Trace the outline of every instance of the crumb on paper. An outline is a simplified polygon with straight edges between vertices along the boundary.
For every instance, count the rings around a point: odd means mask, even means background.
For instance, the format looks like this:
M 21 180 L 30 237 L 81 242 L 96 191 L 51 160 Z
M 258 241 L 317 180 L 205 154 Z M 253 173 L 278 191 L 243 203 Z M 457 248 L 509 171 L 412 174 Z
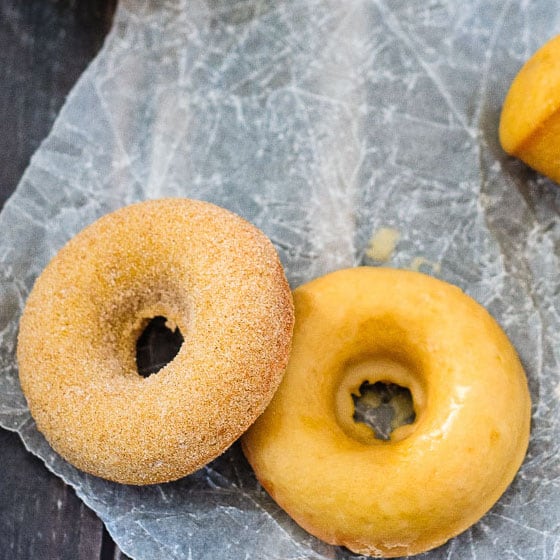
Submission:
M 400 232 L 396 229 L 383 227 L 378 230 L 371 238 L 367 249 L 365 253 L 366 256 L 375 261 L 382 262 L 387 262 L 392 256 L 398 240 L 400 236 Z
M 441 272 L 441 267 L 440 263 L 432 261 L 420 256 L 418 256 L 412 260 L 409 268 L 414 271 L 418 272 L 426 269 L 427 268 L 431 269 L 432 273 L 437 273 Z

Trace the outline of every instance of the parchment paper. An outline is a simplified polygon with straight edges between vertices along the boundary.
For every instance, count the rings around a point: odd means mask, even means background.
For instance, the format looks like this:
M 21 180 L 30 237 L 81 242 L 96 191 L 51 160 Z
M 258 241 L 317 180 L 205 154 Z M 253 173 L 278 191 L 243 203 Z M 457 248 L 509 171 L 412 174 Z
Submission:
M 18 384 L 15 348 L 18 319 L 34 280 L 51 257 L 77 231 L 106 212 L 140 199 L 178 195 L 210 200 L 241 214 L 266 232 L 277 246 L 292 286 L 341 267 L 372 263 L 365 255 L 369 238 L 382 227 L 397 228 L 401 235 L 389 265 L 402 268 L 423 262 L 420 269 L 456 284 L 490 309 L 517 347 L 526 368 L 534 403 L 531 443 L 527 459 L 510 489 L 484 519 L 448 545 L 422 556 L 427 559 L 560 559 L 559 292 L 560 189 L 502 153 L 497 142 L 498 113 L 508 85 L 525 58 L 560 29 L 555 3 L 518 0 L 446 0 L 419 2 L 400 0 L 206 0 L 126 0 L 121 2 L 107 44 L 73 89 L 53 129 L 35 156 L 0 219 L 0 423 L 20 434 L 26 446 L 77 491 L 78 495 L 101 516 L 120 548 L 135 559 L 319 559 L 352 557 L 348 551 L 324 545 L 298 528 L 258 486 L 237 445 L 200 472 L 175 483 L 142 488 L 120 486 L 79 473 L 51 451 L 32 422 Z

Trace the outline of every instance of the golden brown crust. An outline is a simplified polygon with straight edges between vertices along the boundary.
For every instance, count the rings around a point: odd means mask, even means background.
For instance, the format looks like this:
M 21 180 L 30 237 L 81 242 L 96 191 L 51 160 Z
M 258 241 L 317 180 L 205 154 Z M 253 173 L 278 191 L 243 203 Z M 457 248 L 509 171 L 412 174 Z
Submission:
M 241 218 L 210 203 L 185 199 L 164 199 L 135 204 L 105 216 L 78 234 L 59 252 L 36 281 L 20 323 L 17 351 L 21 384 L 34 419 L 55 450 L 80 469 L 114 481 L 132 484 L 147 484 L 174 480 L 195 471 L 223 452 L 264 409 L 279 384 L 288 359 L 293 323 L 293 306 L 290 291 L 275 249 L 263 233 Z M 143 379 L 136 371 L 135 341 L 147 318 L 162 314 L 181 329 L 185 341 L 176 357 L 155 375 Z
M 413 271 L 361 267 L 332 273 L 295 289 L 294 296 L 296 319 L 291 357 L 283 380 L 269 406 L 242 438 L 243 450 L 261 482 L 275 500 L 305 529 L 328 543 L 346 546 L 357 553 L 380 557 L 397 557 L 420 553 L 440 545 L 477 521 L 497 500 L 515 476 L 527 449 L 530 423 L 530 399 L 523 369 L 515 352 L 502 330 L 481 306 L 452 285 Z M 353 421 L 353 396 L 364 382 L 373 383 L 380 381 L 410 388 L 417 420 L 394 431 L 389 442 L 376 440 L 367 425 Z

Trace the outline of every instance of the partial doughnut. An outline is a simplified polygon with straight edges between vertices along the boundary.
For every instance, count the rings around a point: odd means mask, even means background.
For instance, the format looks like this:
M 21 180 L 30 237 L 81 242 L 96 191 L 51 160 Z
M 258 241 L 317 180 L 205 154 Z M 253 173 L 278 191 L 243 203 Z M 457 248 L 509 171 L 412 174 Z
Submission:
M 417 272 L 362 267 L 335 272 L 297 288 L 294 293 L 296 317 L 292 352 L 286 374 L 269 407 L 242 438 L 243 449 L 260 482 L 283 509 L 304 529 L 330 544 L 343 545 L 357 553 L 384 558 L 411 555 L 432 549 L 471 526 L 499 499 L 521 465 L 529 442 L 530 400 L 524 369 L 507 337 L 485 309 L 454 286 Z M 389 442 L 377 439 L 370 426 L 354 421 L 354 399 L 364 382 L 394 384 L 410 389 L 416 418 L 413 423 L 395 428 Z
M 512 82 L 504 102 L 499 122 L 499 137 L 501 145 L 507 153 L 520 159 L 534 169 L 547 176 L 557 183 L 560 182 L 560 34 L 548 41 L 538 49 L 522 67 Z
M 81 470 L 114 481 L 131 484 L 151 484 L 177 479 L 195 471 L 223 452 L 245 430 L 264 409 L 279 384 L 288 359 L 293 322 L 292 297 L 276 251 L 264 234 L 240 217 L 209 203 L 185 199 L 161 199 L 135 204 L 106 215 L 79 233 L 58 253 L 36 281 L 21 318 L 17 351 L 21 385 L 36 425 L 57 452 Z M 136 341 L 150 319 L 156 316 L 166 317 L 168 325 L 179 328 L 185 340 L 175 358 L 157 373 L 145 378 L 137 373 Z

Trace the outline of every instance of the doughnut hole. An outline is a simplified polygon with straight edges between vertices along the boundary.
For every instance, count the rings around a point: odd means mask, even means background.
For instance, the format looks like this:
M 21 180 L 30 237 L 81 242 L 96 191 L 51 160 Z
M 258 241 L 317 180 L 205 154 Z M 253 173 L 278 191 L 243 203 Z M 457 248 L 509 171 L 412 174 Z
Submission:
M 354 421 L 364 423 L 370 426 L 374 432 L 374 437 L 381 440 L 387 441 L 391 439 L 391 433 L 396 429 L 401 426 L 413 423 L 415 415 L 412 397 L 410 390 L 395 383 L 386 383 L 379 381 L 373 384 L 366 381 L 359 387 L 359 395 L 352 395 L 355 411 L 353 417 Z
M 414 432 L 418 420 L 422 413 L 425 399 L 424 389 L 417 372 L 410 366 L 392 358 L 376 357 L 367 357 L 347 363 L 343 369 L 340 383 L 335 395 L 335 412 L 338 423 L 344 432 L 353 439 L 366 444 L 380 444 L 399 441 L 404 439 Z
M 148 320 L 146 325 L 137 340 L 136 345 L 136 364 L 139 375 L 145 378 L 160 371 L 163 367 L 172 361 L 178 353 L 184 341 L 184 337 L 178 327 L 171 329 L 166 317 L 162 316 L 157 316 Z

